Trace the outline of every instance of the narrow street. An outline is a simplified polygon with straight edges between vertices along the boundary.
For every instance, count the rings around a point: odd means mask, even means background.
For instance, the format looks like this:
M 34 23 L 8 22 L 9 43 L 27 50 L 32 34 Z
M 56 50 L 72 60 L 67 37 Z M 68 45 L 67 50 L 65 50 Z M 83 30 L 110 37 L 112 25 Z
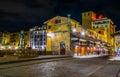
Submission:
M 56 59 L 44 60 L 39 60 L 26 62 L 16 63 L 10 64 L 0 65 L 0 77 L 117 77 L 118 72 L 120 68 L 120 62 L 118 61 L 109 61 L 107 57 L 103 57 L 101 58 L 97 58 L 85 59 L 69 58 Z

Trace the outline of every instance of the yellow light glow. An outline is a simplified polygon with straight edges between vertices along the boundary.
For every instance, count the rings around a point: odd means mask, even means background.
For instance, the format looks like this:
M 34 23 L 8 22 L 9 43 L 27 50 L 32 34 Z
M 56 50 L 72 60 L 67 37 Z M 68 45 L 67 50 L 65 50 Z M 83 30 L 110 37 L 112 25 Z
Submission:
M 3 49 L 5 49 L 5 47 L 3 46 L 0 47 Z
M 15 47 L 15 49 L 18 49 L 18 47 Z
M 11 46 L 9 46 L 9 49 L 11 49 Z
M 47 36 L 52 37 L 53 37 L 54 34 L 50 32 L 51 33 L 47 33 Z
M 73 32 L 77 32 L 76 31 L 75 27 L 74 29 L 72 29 Z
M 94 47 L 94 50 L 96 50 L 96 47 Z

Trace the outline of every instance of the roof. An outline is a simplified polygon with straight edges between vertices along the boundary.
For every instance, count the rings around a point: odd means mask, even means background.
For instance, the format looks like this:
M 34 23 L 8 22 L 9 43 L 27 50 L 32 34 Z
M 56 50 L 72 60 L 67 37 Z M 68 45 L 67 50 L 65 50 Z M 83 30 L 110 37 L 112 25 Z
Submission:
M 44 22 L 44 24 L 48 23 L 48 22 L 57 18 L 63 18 L 67 19 L 67 17 L 60 16 L 56 16 Z M 79 23 L 79 22 L 71 18 L 72 21 Z
M 120 29 L 119 31 L 117 31 L 113 34 L 120 34 Z

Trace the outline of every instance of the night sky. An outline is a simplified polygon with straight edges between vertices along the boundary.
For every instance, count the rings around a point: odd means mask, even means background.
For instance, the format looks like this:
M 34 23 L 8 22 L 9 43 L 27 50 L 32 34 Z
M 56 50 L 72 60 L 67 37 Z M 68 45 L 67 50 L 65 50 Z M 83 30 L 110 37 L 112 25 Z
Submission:
M 57 15 L 63 16 L 67 16 L 68 13 L 71 14 L 71 17 L 76 20 L 80 22 L 81 24 L 81 13 L 84 12 L 93 10 L 95 12 L 99 14 L 102 14 L 107 17 L 112 19 L 115 24 L 116 26 L 117 24 L 117 29 L 115 30 L 119 30 L 120 28 L 120 21 L 119 23 L 120 17 L 120 11 L 119 6 L 120 8 L 119 0 L 0 0 L 0 31 L 20 31 L 21 29 L 26 30 L 35 26 L 41 26 L 43 22 Z

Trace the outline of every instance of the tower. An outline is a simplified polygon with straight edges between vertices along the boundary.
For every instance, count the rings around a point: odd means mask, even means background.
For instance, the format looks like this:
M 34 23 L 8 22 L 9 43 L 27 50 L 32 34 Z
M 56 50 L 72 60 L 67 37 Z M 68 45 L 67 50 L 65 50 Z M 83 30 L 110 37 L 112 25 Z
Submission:
M 86 29 L 92 29 L 92 25 L 91 24 L 92 20 L 95 20 L 96 18 L 96 13 L 93 12 L 93 11 L 89 11 L 87 12 L 83 12 L 82 15 L 82 26 Z

